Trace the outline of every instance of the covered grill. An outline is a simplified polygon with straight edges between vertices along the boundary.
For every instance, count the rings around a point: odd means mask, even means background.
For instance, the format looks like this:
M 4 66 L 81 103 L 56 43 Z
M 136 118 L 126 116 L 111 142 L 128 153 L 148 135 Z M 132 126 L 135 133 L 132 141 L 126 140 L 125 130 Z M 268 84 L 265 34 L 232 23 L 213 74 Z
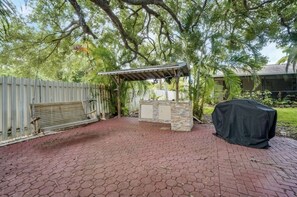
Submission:
M 213 122 L 216 130 L 216 134 L 224 139 L 230 143 L 232 143 L 251 147 L 260 148 L 265 148 L 269 147 L 268 140 L 275 136 L 275 130 L 276 126 L 277 114 L 276 110 L 252 100 L 233 100 L 225 102 L 216 105 L 215 109 L 212 115 Z

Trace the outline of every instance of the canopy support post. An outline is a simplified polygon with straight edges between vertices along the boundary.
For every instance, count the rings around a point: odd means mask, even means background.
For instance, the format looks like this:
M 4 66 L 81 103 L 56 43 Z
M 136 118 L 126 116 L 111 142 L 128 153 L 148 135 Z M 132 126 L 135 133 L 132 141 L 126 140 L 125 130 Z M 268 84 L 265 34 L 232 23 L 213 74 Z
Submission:
M 178 70 L 176 74 L 176 102 L 180 101 L 179 100 L 179 83 L 180 75 L 180 71 Z
M 121 82 L 122 82 L 119 75 L 116 76 L 118 77 L 112 76 L 113 81 L 116 83 L 117 87 L 117 108 L 118 116 L 116 117 L 120 118 L 121 116 L 121 103 L 120 99 L 121 89 L 120 91 L 121 86 Z
M 189 100 L 192 101 L 192 91 L 191 93 L 192 89 L 191 87 L 192 83 L 191 74 L 189 74 L 188 83 L 188 85 L 189 89 L 188 87 Z

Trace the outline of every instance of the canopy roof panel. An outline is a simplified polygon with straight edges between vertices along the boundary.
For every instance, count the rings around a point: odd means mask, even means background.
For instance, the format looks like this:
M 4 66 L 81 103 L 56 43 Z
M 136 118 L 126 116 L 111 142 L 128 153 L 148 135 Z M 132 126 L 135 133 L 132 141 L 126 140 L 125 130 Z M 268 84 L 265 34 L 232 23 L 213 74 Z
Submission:
M 189 76 L 190 74 L 190 70 L 186 63 L 182 62 L 183 63 L 175 63 L 163 65 L 153 66 L 134 69 L 129 69 L 121 70 L 106 72 L 99 72 L 98 75 L 118 76 L 122 79 L 126 81 L 135 81 L 151 79 L 169 78 L 178 76 L 181 77 Z

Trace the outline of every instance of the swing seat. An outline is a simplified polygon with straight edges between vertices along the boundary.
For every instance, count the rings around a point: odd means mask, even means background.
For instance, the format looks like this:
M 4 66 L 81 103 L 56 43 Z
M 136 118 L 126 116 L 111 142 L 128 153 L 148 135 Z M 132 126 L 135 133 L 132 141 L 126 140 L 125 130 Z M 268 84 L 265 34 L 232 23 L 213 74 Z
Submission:
M 91 123 L 99 121 L 97 117 L 93 115 L 96 111 L 96 110 L 86 113 L 83 106 L 83 102 L 79 101 L 74 101 L 72 102 L 64 102 L 48 103 L 34 104 L 30 104 L 30 108 L 31 112 L 34 116 L 31 123 L 34 125 L 35 132 L 43 131 L 42 132 L 58 130 L 74 127 Z

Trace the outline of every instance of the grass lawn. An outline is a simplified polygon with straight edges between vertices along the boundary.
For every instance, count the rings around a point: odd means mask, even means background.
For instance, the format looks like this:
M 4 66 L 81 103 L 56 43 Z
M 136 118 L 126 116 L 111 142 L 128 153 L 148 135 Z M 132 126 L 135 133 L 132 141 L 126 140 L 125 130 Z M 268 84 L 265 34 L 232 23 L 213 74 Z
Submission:
M 297 108 L 274 108 L 276 109 L 278 114 L 277 119 L 278 117 L 278 123 L 289 126 L 292 126 L 297 128 Z
M 212 111 L 213 113 L 214 107 L 211 107 L 207 106 L 209 107 L 204 107 L 203 110 L 204 114 L 207 115 L 211 115 Z
M 297 108 L 275 108 L 277 111 L 277 126 L 276 133 L 283 135 L 281 131 L 285 131 L 285 135 L 289 137 L 293 138 L 297 140 Z M 208 106 L 206 107 L 204 107 L 204 114 L 210 116 L 214 109 L 214 107 Z
M 296 127 L 296 134 L 297 132 L 297 108 L 275 108 L 277 111 L 277 124 L 282 125 L 294 127 Z M 209 107 L 204 107 L 204 114 L 207 115 L 211 115 L 214 109 L 214 107 L 211 107 L 207 106 Z

